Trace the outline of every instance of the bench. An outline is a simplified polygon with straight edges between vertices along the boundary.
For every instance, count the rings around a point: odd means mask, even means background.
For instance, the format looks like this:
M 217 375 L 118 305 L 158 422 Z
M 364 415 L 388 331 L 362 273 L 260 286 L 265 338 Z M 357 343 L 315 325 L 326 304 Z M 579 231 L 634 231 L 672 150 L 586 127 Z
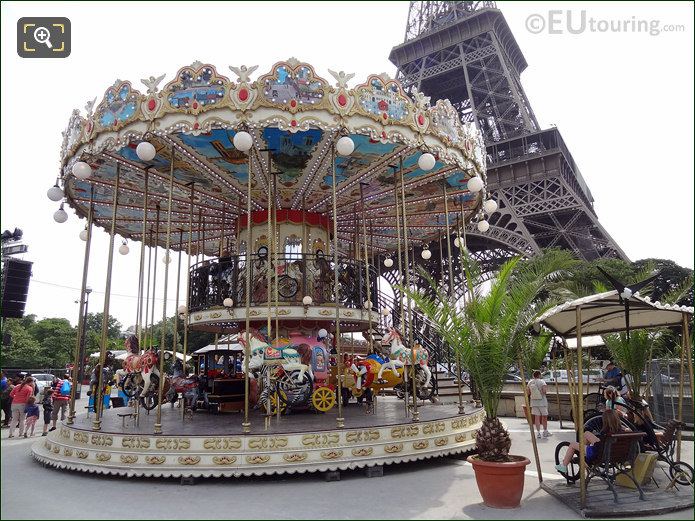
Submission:
M 133 411 L 134 412 L 118 413 L 117 414 L 122 420 L 122 425 L 125 429 L 125 424 L 126 418 L 130 418 L 131 419 L 135 422 L 137 420 L 137 416 L 138 416 L 137 412 Z
M 619 503 L 615 485 L 616 477 L 622 474 L 627 476 L 635 485 L 641 500 L 645 500 L 644 492 L 632 475 L 632 467 L 636 458 L 640 451 L 640 444 L 646 433 L 640 432 L 631 432 L 608 435 L 602 440 L 599 454 L 587 463 L 587 475 L 585 484 L 587 489 L 591 478 L 598 478 L 604 481 L 613 494 L 615 503 Z

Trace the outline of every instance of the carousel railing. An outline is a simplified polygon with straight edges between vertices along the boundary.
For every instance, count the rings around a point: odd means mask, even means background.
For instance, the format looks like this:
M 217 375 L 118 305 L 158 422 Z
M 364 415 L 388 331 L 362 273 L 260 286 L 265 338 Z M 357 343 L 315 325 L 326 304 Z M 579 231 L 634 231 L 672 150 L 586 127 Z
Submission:
M 312 305 L 332 304 L 336 302 L 334 286 L 334 263 L 332 257 L 310 254 L 291 254 L 278 256 L 277 266 L 274 259 L 258 253 L 250 255 L 249 267 L 251 279 L 251 306 L 268 304 L 268 277 L 271 285 L 271 303 L 275 298 L 275 272 L 277 276 L 277 286 L 278 302 L 285 304 L 302 304 L 305 296 L 312 297 Z M 232 298 L 235 307 L 244 307 L 246 302 L 246 280 L 247 270 L 245 254 L 201 261 L 190 269 L 188 306 L 190 311 L 198 311 L 212 307 L 221 306 L 226 298 Z M 351 259 L 344 258 L 338 260 L 338 278 L 339 284 L 338 301 L 343 308 L 362 308 L 367 300 L 377 303 L 377 271 L 371 266 L 369 276 L 371 299 L 367 298 L 364 263 Z

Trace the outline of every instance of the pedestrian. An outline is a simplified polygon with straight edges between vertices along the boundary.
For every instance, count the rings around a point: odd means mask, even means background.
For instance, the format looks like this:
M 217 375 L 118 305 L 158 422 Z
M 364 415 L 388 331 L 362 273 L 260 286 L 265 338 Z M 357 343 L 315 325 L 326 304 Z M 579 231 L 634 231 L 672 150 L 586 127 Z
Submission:
M 620 369 L 615 365 L 613 361 L 608 361 L 604 367 L 605 373 L 603 383 L 615 386 L 620 392 L 622 389 L 622 374 Z
M 547 429 L 548 406 L 547 395 L 547 384 L 541 377 L 541 373 L 538 369 L 533 372 L 533 378 L 527 383 L 527 393 L 530 399 L 531 413 L 533 416 L 538 438 L 546 438 L 553 435 Z M 541 424 L 543 427 L 543 432 L 541 435 Z
M 61 421 L 65 421 L 67 407 L 70 397 L 72 384 L 69 375 L 65 375 L 64 379 L 56 379 L 52 389 L 53 408 L 52 415 L 52 427 L 48 430 L 52 431 L 56 429 L 58 414 L 60 411 Z
M 52 415 L 53 407 L 52 396 L 53 392 L 52 385 L 46 385 L 42 391 L 41 397 L 41 401 L 43 408 L 43 418 L 44 422 L 42 436 L 47 436 L 47 434 Z M 55 377 L 53 381 L 57 380 Z
M 27 439 L 29 430 L 31 431 L 31 436 L 34 436 L 35 425 L 38 419 L 40 414 L 38 405 L 36 405 L 36 399 L 33 395 L 28 398 L 27 404 L 25 408 L 26 420 L 25 424 L 25 428 L 23 436 Z
M 6 378 L 4 374 L 3 374 L 0 386 L 0 403 L 2 411 L 4 414 L 4 419 L 2 422 L 2 427 L 9 427 L 10 420 L 12 415 L 11 408 L 11 400 L 10 394 L 14 386 L 14 385 L 11 379 Z
M 10 429 L 9 438 L 13 438 L 15 426 L 18 426 L 20 436 L 24 430 L 25 412 L 25 408 L 28 402 L 29 397 L 32 397 L 34 389 L 33 384 L 33 379 L 31 376 L 27 376 L 21 383 L 13 388 L 10 394 L 12 401 L 11 407 L 12 415 L 12 419 L 10 425 Z

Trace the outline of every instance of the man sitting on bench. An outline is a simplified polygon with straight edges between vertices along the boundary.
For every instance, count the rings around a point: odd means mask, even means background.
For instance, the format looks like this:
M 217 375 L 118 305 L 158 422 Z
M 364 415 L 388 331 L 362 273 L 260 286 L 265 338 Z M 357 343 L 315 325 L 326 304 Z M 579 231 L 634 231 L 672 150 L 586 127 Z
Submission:
M 622 427 L 618 412 L 614 409 L 606 409 L 602 415 L 602 429 L 598 436 L 594 433 L 589 431 L 585 431 L 584 435 L 586 446 L 586 460 L 588 464 L 595 458 L 600 455 L 599 444 L 606 435 L 619 433 L 627 430 Z M 567 473 L 567 466 L 571 461 L 573 456 L 580 448 L 579 442 L 571 442 L 565 454 L 563 461 L 555 466 L 558 471 L 565 474 Z

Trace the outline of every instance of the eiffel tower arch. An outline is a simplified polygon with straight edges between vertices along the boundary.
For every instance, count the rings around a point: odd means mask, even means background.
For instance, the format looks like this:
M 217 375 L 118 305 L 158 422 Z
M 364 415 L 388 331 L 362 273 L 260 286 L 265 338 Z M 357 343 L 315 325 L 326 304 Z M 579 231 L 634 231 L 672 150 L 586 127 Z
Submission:
M 410 4 L 404 42 L 392 49 L 389 58 L 398 68 L 398 77 L 407 89 L 417 89 L 435 100 L 447 98 L 456 107 L 463 121 L 474 122 L 483 133 L 487 147 L 488 188 L 499 205 L 499 210 L 489 217 L 490 230 L 482 235 L 473 225 L 468 228 L 470 251 L 491 270 L 513 255 L 532 255 L 547 247 L 558 247 L 570 250 L 579 258 L 587 260 L 609 257 L 627 259 L 625 254 L 601 225 L 593 207 L 593 197 L 557 127 L 541 129 L 520 81 L 520 76 L 527 63 L 501 11 L 490 1 L 417 1 Z

